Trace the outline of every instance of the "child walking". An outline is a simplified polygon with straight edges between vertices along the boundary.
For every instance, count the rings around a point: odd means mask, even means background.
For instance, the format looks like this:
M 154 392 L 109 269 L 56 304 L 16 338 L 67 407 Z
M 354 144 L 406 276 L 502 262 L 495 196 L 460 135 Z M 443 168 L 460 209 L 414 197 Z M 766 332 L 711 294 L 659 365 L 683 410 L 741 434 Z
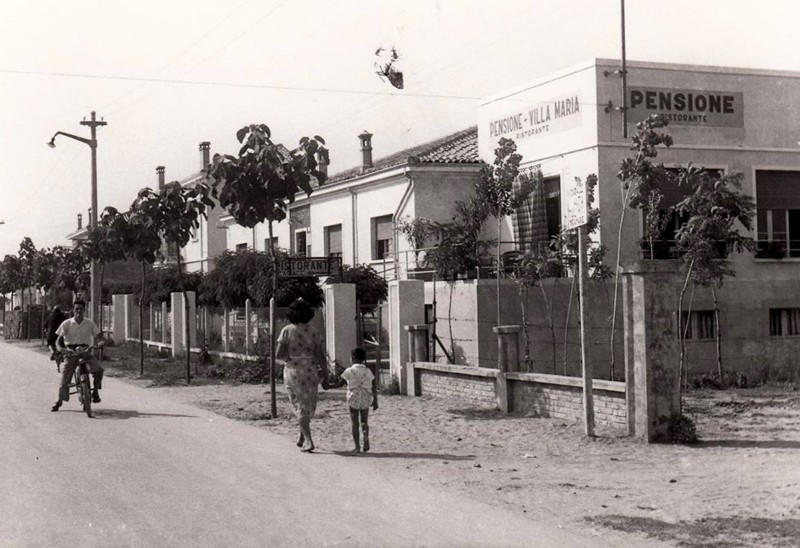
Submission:
M 377 394 L 377 382 L 375 374 L 365 365 L 366 353 L 362 347 L 355 347 L 351 353 L 352 365 L 340 375 L 347 383 L 347 401 L 350 413 L 355 452 L 360 452 L 362 447 L 359 436 L 359 421 L 363 435 L 363 451 L 366 452 L 370 450 L 368 418 L 370 404 L 375 411 L 378 407 Z

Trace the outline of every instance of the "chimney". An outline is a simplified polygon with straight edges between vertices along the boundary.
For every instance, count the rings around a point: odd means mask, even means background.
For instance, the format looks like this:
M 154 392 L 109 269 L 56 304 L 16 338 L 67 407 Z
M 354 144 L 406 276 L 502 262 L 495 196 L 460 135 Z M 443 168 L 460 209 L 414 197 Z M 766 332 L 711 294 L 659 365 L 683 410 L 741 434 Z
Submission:
M 165 167 L 163 166 L 157 166 L 156 169 L 157 176 L 158 182 L 158 188 L 159 190 L 163 188 L 165 184 Z
M 329 158 L 329 154 L 327 149 L 319 149 L 317 153 L 317 157 L 318 169 L 321 172 L 327 177 L 328 173 Z
M 77 229 L 80 230 L 82 229 L 82 223 L 83 217 L 81 213 L 78 213 L 77 216 Z
M 373 166 L 372 155 L 371 137 L 374 136 L 365 130 L 362 134 L 359 135 L 362 155 L 362 165 L 361 169 L 362 173 Z
M 200 170 L 204 172 L 208 169 L 208 166 L 210 162 L 210 142 L 204 141 L 199 144 L 199 149 L 201 153 L 201 163 Z

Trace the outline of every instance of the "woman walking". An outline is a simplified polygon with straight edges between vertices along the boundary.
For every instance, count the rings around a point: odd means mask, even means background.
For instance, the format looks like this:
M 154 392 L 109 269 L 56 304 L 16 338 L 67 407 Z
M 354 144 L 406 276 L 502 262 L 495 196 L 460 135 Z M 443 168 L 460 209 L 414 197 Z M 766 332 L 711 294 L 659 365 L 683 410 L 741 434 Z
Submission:
M 314 317 L 314 312 L 310 305 L 300 298 L 291 303 L 286 317 L 291 323 L 283 328 L 278 337 L 276 349 L 276 358 L 285 361 L 284 374 L 284 382 L 294 414 L 298 419 L 300 434 L 297 444 L 303 452 L 312 452 L 315 448 L 311 435 L 310 422 L 316 410 L 318 385 L 321 371 L 324 385 L 327 380 L 327 360 L 319 335 L 308 323 Z

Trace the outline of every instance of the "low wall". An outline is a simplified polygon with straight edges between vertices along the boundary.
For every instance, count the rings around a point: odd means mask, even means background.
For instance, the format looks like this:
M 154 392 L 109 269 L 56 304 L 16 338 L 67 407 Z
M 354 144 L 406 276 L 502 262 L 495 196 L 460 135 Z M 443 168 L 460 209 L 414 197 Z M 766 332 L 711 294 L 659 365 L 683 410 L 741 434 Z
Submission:
M 508 410 L 543 417 L 552 417 L 575 421 L 583 421 L 582 378 L 532 373 L 506 373 Z M 475 405 L 497 407 L 499 403 L 497 384 L 498 371 L 494 369 L 424 362 L 408 363 L 409 385 L 409 395 L 424 395 L 457 400 Z M 628 429 L 625 383 L 599 380 L 593 380 L 593 386 L 595 422 L 622 430 Z
M 433 363 L 415 363 L 413 370 L 415 375 L 414 384 L 419 389 L 415 395 L 423 394 L 437 397 L 455 399 L 477 405 L 486 406 L 495 406 L 497 402 L 495 392 L 496 376 L 497 370 L 493 369 Z
M 583 421 L 583 382 L 581 378 L 542 374 L 520 373 L 507 373 L 509 387 L 509 407 L 514 410 L 534 414 L 538 416 L 551 417 L 579 421 Z M 625 394 L 625 383 L 599 380 L 592 380 L 595 423 L 627 430 L 627 410 Z

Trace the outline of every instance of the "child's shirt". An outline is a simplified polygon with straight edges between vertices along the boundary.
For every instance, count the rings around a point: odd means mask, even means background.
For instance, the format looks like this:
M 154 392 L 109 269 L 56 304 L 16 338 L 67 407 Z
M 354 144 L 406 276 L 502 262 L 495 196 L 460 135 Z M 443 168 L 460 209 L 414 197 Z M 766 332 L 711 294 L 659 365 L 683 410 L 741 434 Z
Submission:
M 348 383 L 347 400 L 349 407 L 356 409 L 368 409 L 372 403 L 372 383 L 374 376 L 372 372 L 362 363 L 356 363 L 342 372 L 341 376 Z

